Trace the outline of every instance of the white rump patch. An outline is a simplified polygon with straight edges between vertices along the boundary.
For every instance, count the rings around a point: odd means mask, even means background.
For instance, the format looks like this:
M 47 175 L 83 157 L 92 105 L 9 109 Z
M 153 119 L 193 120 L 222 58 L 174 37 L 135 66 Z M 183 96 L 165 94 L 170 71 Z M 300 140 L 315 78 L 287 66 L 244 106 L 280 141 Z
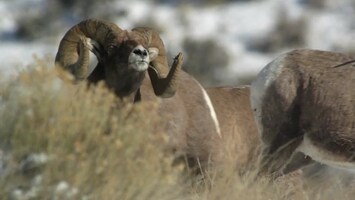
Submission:
M 280 73 L 282 68 L 284 67 L 283 62 L 285 56 L 280 56 L 263 68 L 258 75 L 256 79 L 251 85 L 251 96 L 250 94 L 251 105 L 256 123 L 260 134 L 262 132 L 261 119 L 261 107 L 264 100 L 266 90 L 269 88 L 272 83 L 276 80 Z
M 307 135 L 305 135 L 303 141 L 296 150 L 297 151 L 301 152 L 306 155 L 311 157 L 314 160 L 319 162 L 330 166 L 333 167 L 351 172 L 351 173 L 355 173 L 355 163 L 346 161 L 345 158 L 338 155 L 327 150 L 314 145 Z
M 210 115 L 215 125 L 217 134 L 220 136 L 218 137 L 222 137 L 219 123 L 215 110 L 211 101 L 207 93 L 203 87 L 197 82 L 197 83 L 201 89 L 201 90 L 203 94 L 204 99 L 207 105 L 210 112 Z

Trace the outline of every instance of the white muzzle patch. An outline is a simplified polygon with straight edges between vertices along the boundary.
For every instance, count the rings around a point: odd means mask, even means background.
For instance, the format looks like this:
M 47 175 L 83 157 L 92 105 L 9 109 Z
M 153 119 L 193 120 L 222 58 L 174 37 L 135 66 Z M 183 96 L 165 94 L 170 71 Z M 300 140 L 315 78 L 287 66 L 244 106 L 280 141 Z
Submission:
M 143 47 L 142 45 L 139 45 L 133 49 L 129 56 L 128 60 L 129 68 L 131 68 L 139 72 L 147 70 L 150 60 L 148 50 Z

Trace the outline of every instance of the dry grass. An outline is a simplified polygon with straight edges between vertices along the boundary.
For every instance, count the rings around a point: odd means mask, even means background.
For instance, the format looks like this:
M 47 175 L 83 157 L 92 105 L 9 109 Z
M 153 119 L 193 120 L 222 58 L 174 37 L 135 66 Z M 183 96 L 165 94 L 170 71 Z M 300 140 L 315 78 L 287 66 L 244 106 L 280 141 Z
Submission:
M 101 199 L 109 200 L 152 199 L 156 200 L 177 199 L 201 200 L 238 199 L 248 200 L 307 199 L 352 199 L 352 192 L 342 184 L 335 181 L 324 184 L 319 184 L 319 179 L 315 178 L 305 184 L 301 175 L 297 174 L 272 181 L 266 178 L 256 178 L 256 170 L 251 168 L 241 171 L 237 168 L 238 150 L 226 153 L 225 165 L 204 175 L 204 179 L 186 178 L 179 166 L 172 167 L 171 154 L 163 153 L 167 139 L 163 130 L 159 127 L 160 119 L 156 111 L 156 104 L 148 102 L 134 105 L 118 100 L 102 86 L 88 89 L 84 84 L 75 86 L 62 83 L 44 62 L 39 62 L 34 69 L 21 73 L 18 78 L 3 82 L 0 89 L 0 200 L 29 199 L 88 199 L 92 200 Z M 42 157 L 42 161 L 31 161 L 35 156 Z M 240 151 L 245 148 L 242 145 Z
M 165 155 L 163 150 L 166 140 L 165 135 L 158 125 L 160 120 L 155 111 L 156 105 L 149 103 L 134 105 L 119 101 L 108 91 L 102 87 L 93 88 L 88 91 L 85 85 L 73 86 L 64 84 L 56 78 L 55 74 L 44 67 L 39 66 L 33 70 L 21 74 L 18 79 L 7 82 L 1 86 L 0 129 L 0 139 L 1 149 L 12 157 L 14 163 L 21 163 L 27 155 L 44 153 L 49 159 L 45 164 L 24 169 L 20 167 L 13 167 L 2 182 L 0 199 L 6 199 L 8 193 L 17 187 L 26 188 L 30 187 L 36 177 L 41 174 L 41 186 L 48 186 L 39 190 L 37 199 L 53 199 L 59 183 L 64 182 L 76 191 L 69 199 L 79 199 L 83 197 L 90 199 L 171 199 L 179 194 L 181 188 L 177 187 L 179 171 L 172 168 L 170 155 Z M 62 195 L 67 195 L 69 191 L 64 191 Z M 66 199 L 59 195 L 58 199 Z

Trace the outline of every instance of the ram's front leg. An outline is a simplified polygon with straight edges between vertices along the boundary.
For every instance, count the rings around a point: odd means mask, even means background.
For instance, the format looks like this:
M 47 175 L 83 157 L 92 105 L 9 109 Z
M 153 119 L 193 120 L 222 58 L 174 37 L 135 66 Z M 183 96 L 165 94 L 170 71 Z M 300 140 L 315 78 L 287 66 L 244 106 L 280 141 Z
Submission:
M 302 137 L 298 137 L 292 139 L 287 142 L 285 141 L 281 142 L 278 137 L 272 144 L 262 144 L 262 152 L 260 162 L 259 174 L 264 175 L 270 175 L 275 178 L 281 175 L 283 175 L 293 171 L 297 169 L 304 164 L 299 163 L 300 159 L 293 160 L 294 158 L 298 158 L 296 150 L 299 145 L 302 141 Z

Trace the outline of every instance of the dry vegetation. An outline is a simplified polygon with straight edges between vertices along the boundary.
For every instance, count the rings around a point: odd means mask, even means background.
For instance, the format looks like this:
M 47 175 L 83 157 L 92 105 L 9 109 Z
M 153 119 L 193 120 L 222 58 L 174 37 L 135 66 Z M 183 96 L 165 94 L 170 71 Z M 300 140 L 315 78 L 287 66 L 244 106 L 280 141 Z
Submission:
M 170 153 L 163 152 L 167 139 L 159 126 L 160 119 L 153 103 L 131 104 L 117 100 L 111 93 L 101 86 L 88 89 L 85 84 L 75 86 L 62 83 L 44 62 L 38 62 L 34 68 L 20 74 L 18 78 L 3 82 L 0 88 L 0 199 L 4 200 L 47 199 L 45 200 L 66 199 L 114 200 L 145 199 L 164 200 L 175 199 L 202 200 L 237 199 L 250 200 L 273 199 L 335 199 L 352 199 L 349 192 L 337 186 L 336 182 L 320 189 L 304 189 L 300 176 L 282 178 L 273 182 L 265 178 L 255 179 L 255 170 L 251 169 L 241 172 L 235 169 L 234 163 L 238 158 L 238 153 L 230 152 L 225 166 L 206 175 L 204 179 L 186 177 L 181 166 L 171 166 L 172 160 Z
M 7 199 L 9 193 L 16 193 L 20 189 L 29 195 L 34 190 L 37 195 L 36 199 L 174 199 L 181 190 L 177 184 L 179 178 L 178 169 L 171 168 L 171 158 L 163 153 L 164 144 L 166 140 L 165 136 L 158 126 L 159 118 L 155 112 L 155 105 L 150 103 L 135 105 L 117 101 L 112 94 L 102 87 L 93 88 L 87 91 L 85 85 L 73 86 L 64 84 L 56 78 L 55 74 L 43 67 L 38 66 L 29 72 L 22 73 L 17 80 L 10 81 L 1 86 L 0 131 L 0 144 L 4 154 L 9 157 L 7 163 L 12 163 L 13 167 L 2 172 L 5 176 L 1 181 L 0 199 Z M 45 162 L 34 161 L 26 157 L 44 154 Z M 33 189 L 33 182 L 41 179 L 37 188 Z M 70 186 L 66 190 L 61 189 L 64 185 Z

